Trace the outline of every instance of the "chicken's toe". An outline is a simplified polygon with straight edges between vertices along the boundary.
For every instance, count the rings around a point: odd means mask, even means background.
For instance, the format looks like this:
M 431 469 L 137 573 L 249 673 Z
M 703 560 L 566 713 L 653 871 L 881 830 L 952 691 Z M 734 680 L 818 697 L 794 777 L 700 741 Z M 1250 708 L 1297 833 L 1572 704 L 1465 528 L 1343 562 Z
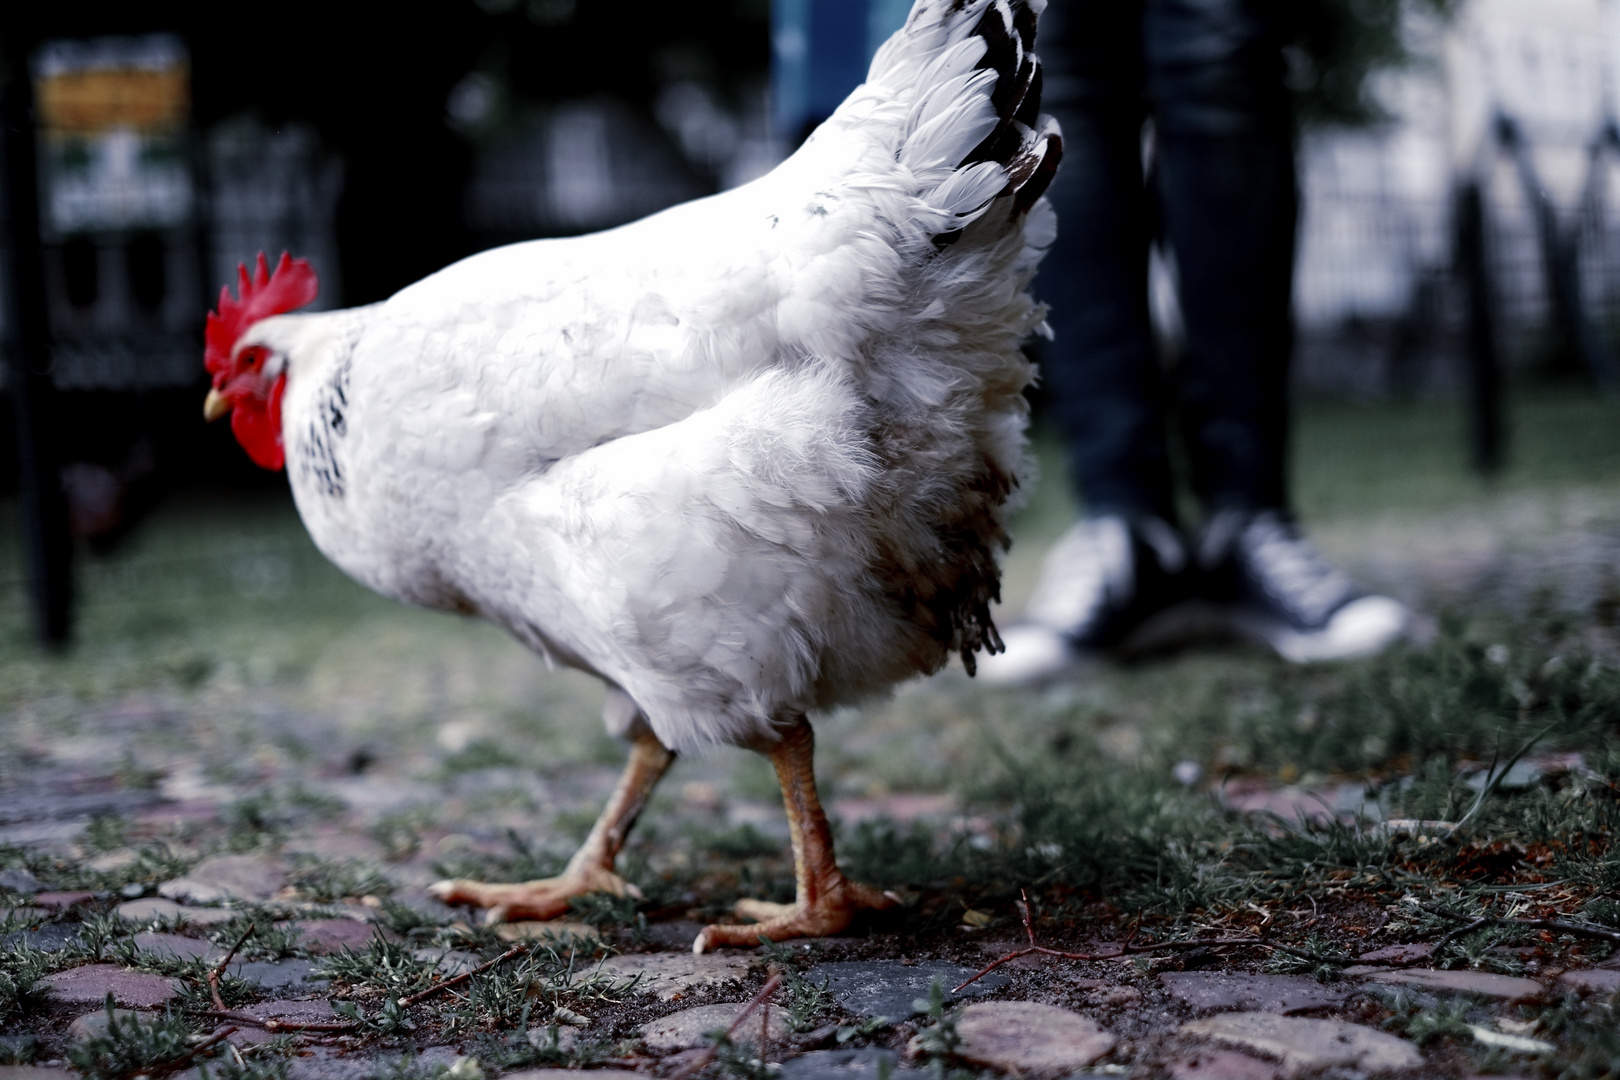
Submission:
M 734 907 L 735 914 L 739 917 L 761 923 L 788 916 L 797 910 L 797 905 L 790 903 L 780 903 L 744 898 L 737 901 Z
M 611 871 L 597 869 L 590 872 L 569 872 L 558 877 L 511 884 L 493 884 L 460 879 L 440 881 L 429 887 L 429 891 L 447 904 L 463 904 L 486 908 L 486 925 L 515 920 L 551 920 L 568 913 L 571 898 L 594 892 L 606 892 L 616 896 L 640 897 L 640 890 Z
M 801 937 L 823 937 L 837 934 L 846 929 L 862 910 L 885 910 L 900 902 L 894 895 L 840 876 L 812 900 L 802 900 L 794 904 L 779 904 L 754 900 L 739 900 L 736 909 L 738 916 L 756 918 L 756 922 L 740 925 L 709 925 L 693 941 L 693 952 L 699 954 L 718 947 L 755 947 L 762 937 L 774 942 Z

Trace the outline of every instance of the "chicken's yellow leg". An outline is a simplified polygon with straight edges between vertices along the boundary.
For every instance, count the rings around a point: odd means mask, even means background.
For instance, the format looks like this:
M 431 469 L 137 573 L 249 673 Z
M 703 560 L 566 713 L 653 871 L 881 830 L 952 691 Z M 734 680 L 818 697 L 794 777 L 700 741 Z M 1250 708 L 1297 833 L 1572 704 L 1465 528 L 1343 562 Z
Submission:
M 696 954 L 718 946 L 757 946 L 762 936 L 774 941 L 798 937 L 835 935 L 849 926 L 858 910 L 891 908 L 898 900 L 872 887 L 846 879 L 836 864 L 830 827 L 820 803 L 814 776 L 814 735 L 808 722 L 801 719 L 769 753 L 783 792 L 795 863 L 796 902 L 790 905 L 742 899 L 736 906 L 737 915 L 758 920 L 749 925 L 710 925 L 700 932 L 692 946 Z
M 640 896 L 637 889 L 614 872 L 615 859 L 650 794 L 675 757 L 650 732 L 642 731 L 633 737 L 628 765 L 588 837 L 559 877 L 514 884 L 488 884 L 461 879 L 436 882 L 429 890 L 447 903 L 464 903 L 485 907 L 488 924 L 517 919 L 548 920 L 568 912 L 570 897 L 602 891 L 618 895 Z

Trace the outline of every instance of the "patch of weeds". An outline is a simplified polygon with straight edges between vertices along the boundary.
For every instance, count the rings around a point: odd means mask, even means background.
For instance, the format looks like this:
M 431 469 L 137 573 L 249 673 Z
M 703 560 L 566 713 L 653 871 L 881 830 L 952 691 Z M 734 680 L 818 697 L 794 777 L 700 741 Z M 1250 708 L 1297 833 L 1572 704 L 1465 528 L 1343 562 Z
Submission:
M 1013 808 L 1002 840 L 983 850 L 960 846 L 955 851 L 962 874 L 972 880 L 1005 888 L 1007 882 L 1027 882 L 1035 886 L 1061 885 L 1115 898 L 1124 907 L 1171 914 L 1234 900 L 1246 891 L 1241 876 L 1214 872 L 1223 860 L 1215 846 L 1235 831 L 1215 803 L 1156 776 L 1117 767 L 1078 740 L 1067 754 L 1047 751 L 1022 759 L 1003 747 L 997 748 L 998 768 L 979 785 L 980 800 Z
M 1283 974 L 1304 974 L 1323 982 L 1333 982 L 1343 979 L 1342 969 L 1339 965 L 1322 962 L 1308 957 L 1297 956 L 1279 951 L 1273 952 L 1265 967 L 1267 972 Z M 1308 936 L 1302 948 L 1319 956 L 1337 955 L 1341 950 L 1333 942 L 1314 936 Z
M 310 790 L 295 782 L 281 793 L 281 800 L 289 808 L 304 817 L 325 820 L 330 820 L 342 814 L 348 809 L 348 805 L 340 798 L 326 793 Z
M 155 973 L 166 974 L 182 979 L 182 1002 L 185 1009 L 196 1012 L 206 1011 L 213 1008 L 207 975 L 212 966 L 201 961 L 191 961 L 184 969 L 160 971 Z M 235 1009 L 252 1001 L 261 994 L 258 984 L 227 972 L 220 975 L 218 981 L 221 998 L 228 1009 Z M 142 970 L 154 970 L 143 965 Z
M 127 865 L 108 871 L 93 871 L 83 866 L 77 867 L 72 879 L 73 887 L 118 892 L 131 884 L 150 888 L 162 882 L 182 875 L 190 869 L 196 860 L 176 853 L 165 844 L 158 843 L 137 849 L 135 860 Z
M 0 844 L 0 869 L 25 869 L 48 888 L 68 890 L 80 889 L 117 891 L 130 884 L 152 885 L 181 875 L 189 870 L 194 861 L 174 854 L 166 845 L 159 843 L 139 849 L 132 864 L 109 871 L 92 871 L 77 858 Z
M 0 951 L 0 1024 L 5 1024 L 22 1013 L 33 1000 L 36 983 L 55 968 L 55 960 L 49 952 L 21 944 L 14 944 Z
M 972 1076 L 957 1069 L 947 1073 L 947 1066 L 954 1058 L 962 1040 L 956 1029 L 955 1015 L 945 1011 L 944 988 L 937 976 L 930 984 L 928 999 L 916 999 L 912 1005 L 915 1011 L 924 1015 L 928 1023 L 916 1034 L 915 1045 L 919 1056 L 926 1060 L 926 1066 L 933 1080 Z
M 294 785 L 280 792 L 270 789 L 261 790 L 237 800 L 221 810 L 221 817 L 229 829 L 225 844 L 230 851 L 246 852 L 274 845 L 282 840 L 293 825 L 305 820 L 331 818 L 345 809 L 345 803 L 335 798 Z
M 1620 901 L 1602 898 L 1598 898 L 1588 902 L 1582 909 L 1582 913 L 1585 918 L 1598 925 L 1610 928 L 1620 927 Z
M 772 1080 L 780 1066 L 773 1065 L 765 1061 L 757 1048 L 747 1043 L 736 1043 L 722 1031 L 713 1034 L 711 1044 L 716 1048 L 715 1070 L 721 1077 L 733 1077 L 737 1080 Z
M 207 935 L 209 940 L 225 951 L 237 946 L 235 958 L 241 960 L 270 961 L 309 957 L 310 953 L 304 945 L 302 933 L 290 925 L 278 925 L 268 917 L 262 915 L 255 917 L 244 916 L 214 928 Z M 242 937 L 251 924 L 255 931 L 243 941 Z
M 431 939 L 445 926 L 444 922 L 409 905 L 384 898 L 376 922 L 383 928 L 399 936 L 416 939 Z
M 947 878 L 960 871 L 960 862 L 954 851 L 940 852 L 938 833 L 919 822 L 902 826 L 886 819 L 859 823 L 848 835 L 840 837 L 838 849 L 840 861 L 853 878 L 881 887 L 904 885 L 913 887 Z
M 423 815 L 419 812 L 408 811 L 387 814 L 379 818 L 369 830 L 369 835 L 383 850 L 385 858 L 392 862 L 407 861 L 421 849 L 421 836 L 418 828 L 423 822 Z
M 108 956 L 108 952 L 121 944 L 133 951 L 134 945 L 126 925 L 114 915 L 101 913 L 83 915 L 76 941 L 70 948 L 72 952 L 93 962 L 100 962 Z
M 472 741 L 463 749 L 447 756 L 441 763 L 440 770 L 447 777 L 457 774 L 491 768 L 523 766 L 524 762 L 499 741 L 481 739 Z
M 128 825 L 124 819 L 115 815 L 98 815 L 91 820 L 81 837 L 80 843 L 93 852 L 100 853 L 124 847 L 127 839 Z
M 579 1067 L 598 1063 L 616 1055 L 618 1048 L 610 1039 L 593 1037 L 577 1034 L 574 1029 L 554 1022 L 545 1026 L 520 1028 L 526 1033 L 521 1040 L 494 1042 L 488 1036 L 476 1043 L 479 1060 L 503 1071 L 533 1068 L 539 1066 L 564 1066 Z
M 32 928 L 52 920 L 47 916 L 42 918 L 37 910 L 29 908 L 22 901 L 22 897 L 8 897 L 3 899 L 14 899 L 19 902 L 15 904 L 5 904 L 0 901 L 0 934 L 7 934 Z
M 465 986 L 466 1005 L 458 1010 L 458 1022 L 466 1027 L 492 1029 L 526 1028 L 537 1008 L 543 1008 L 549 1016 L 571 1013 L 592 1003 L 616 1004 L 626 999 L 635 987 L 635 980 L 618 980 L 602 973 L 598 964 L 582 971 L 575 953 L 571 950 L 565 954 L 549 944 L 538 944 L 524 956 L 472 978 Z
M 302 897 L 321 903 L 332 903 L 348 898 L 386 895 L 392 892 L 393 884 L 380 870 L 357 861 L 338 862 L 327 860 L 314 860 L 305 863 L 294 872 L 292 883 Z
M 424 1064 L 412 1055 L 403 1055 L 399 1057 L 381 1060 L 366 1074 L 367 1080 L 436 1080 L 447 1072 L 450 1067 L 440 1063 Z
M 1428 960 L 1430 966 L 1446 969 L 1464 967 L 1513 975 L 1523 974 L 1523 962 L 1511 954 L 1500 950 L 1517 942 L 1528 940 L 1539 942 L 1537 930 L 1510 926 L 1489 925 L 1450 940 Z M 1467 921 L 1489 913 L 1486 904 L 1489 895 L 1460 890 L 1446 898 L 1447 910 L 1458 912 L 1458 919 L 1446 919 L 1414 903 L 1402 905 L 1401 920 L 1391 919 L 1389 926 L 1396 933 L 1410 933 L 1429 940 L 1439 939 L 1467 924 Z
M 1384 1021 L 1384 1027 L 1407 1038 L 1422 1047 L 1443 1038 L 1452 1038 L 1472 1042 L 1472 1032 L 1466 1018 L 1470 1005 L 1465 999 L 1431 1003 L 1405 989 L 1391 994 L 1384 994 L 1385 1003 L 1393 1015 Z
M 87 1080 L 120 1080 L 138 1073 L 150 1075 L 175 1071 L 190 1064 L 194 1056 L 193 1034 L 181 1016 L 169 1010 L 148 1020 L 141 1017 L 119 1017 L 110 992 L 104 1002 L 108 1023 L 105 1033 L 95 1035 L 69 1048 L 66 1057 Z
M 569 898 L 570 912 L 584 923 L 599 928 L 637 925 L 638 900 L 630 896 L 616 896 L 606 891 L 599 891 Z
M 511 854 L 504 855 L 476 852 L 454 854 L 434 864 L 434 872 L 445 878 L 465 878 L 493 882 L 518 882 L 556 876 L 566 867 L 567 858 L 538 849 L 514 830 L 508 829 L 507 840 Z
M 1513 640 L 1481 641 L 1464 618 L 1443 615 L 1440 635 L 1430 647 L 1397 649 L 1371 660 L 1342 667 L 1313 682 L 1283 674 L 1272 678 L 1260 708 L 1234 709 L 1226 722 L 1233 755 L 1252 767 L 1351 772 L 1380 767 L 1396 756 L 1422 761 L 1433 756 L 1489 758 L 1498 744 L 1517 745 L 1550 722 L 1557 721 L 1558 742 L 1580 742 L 1603 730 L 1620 705 L 1620 671 L 1577 656 L 1556 654 L 1536 640 L 1533 626 Z
M 246 1058 L 240 1063 L 228 1061 L 204 1062 L 199 1069 L 200 1080 L 286 1080 L 291 1063 L 284 1057 L 266 1057 L 255 1055 Z
M 857 1024 L 838 1026 L 835 1037 L 838 1046 L 842 1046 L 855 1042 L 859 1043 L 869 1041 L 892 1025 L 888 1016 L 874 1016 L 866 1019 Z
M 783 988 L 786 993 L 784 1016 L 788 1026 L 794 1033 L 803 1033 L 815 1029 L 821 1020 L 835 1010 L 836 1002 L 830 990 L 830 978 L 825 978 L 819 985 L 806 978 L 798 969 L 792 952 L 786 947 L 761 937 L 765 954 L 783 977 Z
M 729 829 L 699 834 L 699 845 L 705 851 L 724 858 L 743 859 L 778 856 L 784 851 L 782 842 L 763 833 L 752 824 L 746 822 Z
M 232 852 L 246 852 L 275 845 L 284 837 L 291 820 L 278 804 L 273 792 L 266 790 L 246 796 L 231 803 L 220 811 L 220 817 L 229 830 L 224 844 Z
M 1575 995 L 1568 995 L 1556 1003 L 1541 1009 L 1535 1016 L 1538 1036 L 1557 1040 L 1562 1046 L 1571 1048 L 1544 1065 L 1548 1075 L 1557 1075 L 1568 1080 L 1609 1080 L 1620 1075 L 1620 1016 L 1616 1015 L 1616 1000 L 1599 998 L 1583 999 Z
M 407 946 L 380 938 L 374 938 L 360 951 L 345 948 L 325 958 L 318 969 L 322 975 L 351 986 L 381 990 L 394 995 L 406 995 L 426 987 L 433 981 L 435 969 L 434 963 L 415 959 Z
M 27 1034 L 13 1037 L 0 1043 L 0 1065 L 31 1065 L 42 1056 L 40 1044 L 35 1036 Z
M 373 1014 L 364 1014 L 354 1002 L 332 1001 L 332 1009 L 338 1016 L 357 1022 L 364 1031 L 374 1035 L 387 1036 L 415 1029 L 416 1025 L 396 995 L 390 994 L 384 1000 L 380 1008 Z

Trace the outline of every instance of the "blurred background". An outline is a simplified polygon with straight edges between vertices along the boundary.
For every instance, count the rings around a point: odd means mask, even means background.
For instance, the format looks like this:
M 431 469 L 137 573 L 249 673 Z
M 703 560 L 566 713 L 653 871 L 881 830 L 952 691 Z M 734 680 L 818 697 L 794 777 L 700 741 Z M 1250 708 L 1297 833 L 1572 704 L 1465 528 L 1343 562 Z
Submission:
M 325 307 L 373 302 L 457 258 L 499 243 L 598 230 L 767 172 L 860 80 L 873 49 L 905 16 L 903 0 L 692 0 L 682 4 L 589 0 L 446 0 L 413 6 L 285 0 L 270 11 L 158 3 L 9 5 L 0 19 L 8 113 L 7 289 L 37 299 L 3 327 L 8 359 L 0 380 L 0 760 L 56 762 L 69 773 L 203 784 L 174 755 L 235 784 L 240 770 L 420 773 L 430 759 L 482 769 L 618 753 L 600 736 L 592 681 L 550 673 L 493 630 L 384 603 L 345 579 L 308 544 L 281 475 L 254 468 L 223 426 L 201 422 L 203 315 L 240 260 L 287 249 L 319 267 Z M 1522 628 L 1527 611 L 1609 644 L 1620 611 L 1620 0 L 1293 0 L 1289 76 L 1297 104 L 1303 212 L 1296 277 L 1296 501 L 1323 549 L 1366 581 L 1430 614 L 1453 611 Z M 881 760 L 868 751 L 886 739 L 913 740 L 915 713 L 942 727 L 974 717 L 940 703 L 866 727 L 875 742 L 841 741 L 848 792 L 937 785 L 939 759 L 968 736 Z M 1042 479 L 1019 525 L 1005 590 L 1014 610 L 1028 592 L 1045 546 L 1074 516 L 1074 499 L 1036 403 Z M 1179 346 L 1172 252 L 1153 260 L 1152 305 L 1167 364 Z M 24 800 L 0 809 L 0 841 L 55 834 L 28 815 L 49 814 Z M 1151 691 L 1203 700 L 1209 685 L 1195 657 L 1185 679 L 1153 682 Z M 1224 678 L 1273 679 L 1263 659 L 1223 656 Z M 1115 701 L 1146 692 L 1129 672 L 1093 691 Z M 171 740 L 149 762 L 134 732 Z
M 285 495 L 283 478 L 255 470 L 220 428 L 197 422 L 200 326 L 214 290 L 257 252 L 294 251 L 319 266 L 325 307 L 373 302 L 459 257 L 502 242 L 599 230 L 767 172 L 858 82 L 875 47 L 905 16 L 904 0 L 725 0 L 676 6 L 565 0 L 443 0 L 402 18 L 393 6 L 284 4 L 267 20 L 181 4 L 74 4 L 71 11 L 9 11 L 0 23 L 9 86 L 29 85 L 37 124 L 37 229 L 43 275 L 28 408 L 0 408 L 0 498 L 40 483 L 46 520 L 6 519 L 5 533 L 32 527 L 55 554 L 35 569 L 56 581 L 46 637 L 64 639 L 70 540 L 108 550 L 167 496 L 204 490 Z M 1288 76 L 1297 95 L 1304 211 L 1296 276 L 1297 392 L 1314 401 L 1455 403 L 1461 409 L 1460 453 L 1486 474 L 1509 466 L 1510 397 L 1558 386 L 1609 395 L 1620 385 L 1620 128 L 1616 129 L 1620 12 L 1610 0 L 1312 0 L 1294 5 Z M 1153 312 L 1170 363 L 1179 342 L 1172 252 L 1153 260 Z M 18 372 L 5 366 L 0 391 L 18 401 Z M 0 579 L 15 582 L 22 568 L 9 562 Z

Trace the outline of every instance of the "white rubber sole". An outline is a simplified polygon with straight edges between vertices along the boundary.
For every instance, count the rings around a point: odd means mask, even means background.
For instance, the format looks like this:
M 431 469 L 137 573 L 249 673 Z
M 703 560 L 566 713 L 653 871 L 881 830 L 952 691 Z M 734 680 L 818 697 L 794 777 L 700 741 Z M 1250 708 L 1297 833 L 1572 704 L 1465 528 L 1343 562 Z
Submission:
M 1413 616 L 1405 606 L 1389 597 L 1375 595 L 1360 598 L 1342 607 L 1320 631 L 1302 632 L 1274 618 L 1240 610 L 1231 616 L 1231 626 L 1242 636 L 1270 648 L 1284 659 L 1294 663 L 1305 663 L 1352 659 L 1376 654 L 1409 633 L 1413 625 Z
M 1387 596 L 1367 596 L 1345 605 L 1320 631 L 1302 632 L 1279 620 L 1251 611 L 1225 609 L 1197 600 L 1175 605 L 1147 619 L 1111 653 L 1118 656 L 1130 656 L 1236 636 L 1266 647 L 1288 662 L 1304 664 L 1373 656 L 1420 628 L 1408 608 Z M 977 657 L 977 675 L 987 685 L 1007 687 L 1029 686 L 1076 673 L 1098 657 L 1074 648 L 1064 635 L 1037 623 L 1016 623 L 1004 630 L 1005 652 Z

